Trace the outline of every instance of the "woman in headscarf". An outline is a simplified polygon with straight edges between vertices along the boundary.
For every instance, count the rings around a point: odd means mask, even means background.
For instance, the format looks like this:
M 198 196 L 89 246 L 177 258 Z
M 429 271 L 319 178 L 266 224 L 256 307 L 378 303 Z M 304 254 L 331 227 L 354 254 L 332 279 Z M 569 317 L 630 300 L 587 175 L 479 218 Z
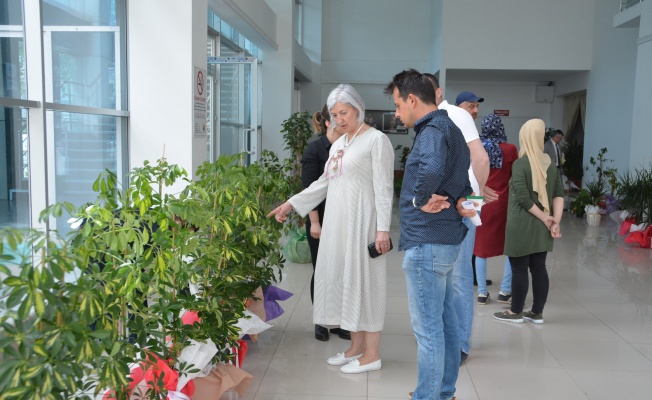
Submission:
M 538 324 L 543 323 L 543 310 L 548 296 L 549 282 L 545 261 L 548 252 L 553 250 L 553 239 L 561 237 L 559 222 L 562 216 L 564 203 L 563 192 L 557 169 L 551 162 L 550 157 L 543 152 L 545 125 L 541 119 L 533 119 L 526 122 L 521 129 L 519 135 L 520 150 L 518 159 L 513 163 L 509 198 L 504 252 L 509 258 L 512 269 L 512 301 L 510 310 L 493 314 L 495 319 L 518 323 L 528 320 Z M 529 284 L 528 268 L 532 276 L 533 302 L 531 310 L 523 312 L 524 304 Z
M 499 116 L 490 113 L 482 120 L 480 138 L 489 157 L 490 165 L 490 172 L 486 186 L 494 190 L 498 196 L 498 199 L 483 206 L 482 211 L 483 224 L 477 227 L 474 251 L 476 258 L 476 270 L 478 285 L 478 305 L 488 304 L 490 297 L 486 284 L 487 272 L 487 258 L 504 255 L 505 231 L 509 193 L 509 182 L 512 172 L 512 165 L 518 157 L 518 152 L 516 146 L 507 142 L 507 138 L 503 124 Z M 507 257 L 504 266 L 503 278 L 497 300 L 499 302 L 509 304 L 511 296 L 511 266 Z

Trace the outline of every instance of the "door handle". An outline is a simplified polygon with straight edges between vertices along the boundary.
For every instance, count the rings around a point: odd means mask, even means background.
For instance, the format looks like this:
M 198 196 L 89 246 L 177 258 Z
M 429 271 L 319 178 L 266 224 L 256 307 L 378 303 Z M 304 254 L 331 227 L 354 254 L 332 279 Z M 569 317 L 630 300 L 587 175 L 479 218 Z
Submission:
M 242 152 L 252 155 L 256 153 L 255 151 L 251 151 L 251 139 L 249 133 L 257 131 L 254 129 L 243 129 L 243 145 Z

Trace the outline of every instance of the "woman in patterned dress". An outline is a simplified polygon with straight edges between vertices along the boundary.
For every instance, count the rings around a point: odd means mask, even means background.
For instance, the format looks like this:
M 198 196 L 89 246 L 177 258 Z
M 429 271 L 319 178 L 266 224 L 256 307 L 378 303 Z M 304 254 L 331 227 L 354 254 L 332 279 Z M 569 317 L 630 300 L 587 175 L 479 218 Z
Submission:
M 272 211 L 269 216 L 274 215 L 279 222 L 285 221 L 287 213 L 292 209 L 304 216 L 326 198 L 326 207 L 316 267 L 313 318 L 314 323 L 326 327 L 338 327 L 351 331 L 351 345 L 347 350 L 328 359 L 328 364 L 341 366 L 342 373 L 359 373 L 381 369 L 379 350 L 380 334 L 384 323 L 386 299 L 386 259 L 383 255 L 389 250 L 390 241 L 389 234 L 393 193 L 394 150 L 386 135 L 364 123 L 365 112 L 364 101 L 351 85 L 341 84 L 330 93 L 327 102 L 333 124 L 346 133 L 332 145 L 323 175 L 306 189 Z M 381 256 L 371 259 L 367 246 L 373 241 Z

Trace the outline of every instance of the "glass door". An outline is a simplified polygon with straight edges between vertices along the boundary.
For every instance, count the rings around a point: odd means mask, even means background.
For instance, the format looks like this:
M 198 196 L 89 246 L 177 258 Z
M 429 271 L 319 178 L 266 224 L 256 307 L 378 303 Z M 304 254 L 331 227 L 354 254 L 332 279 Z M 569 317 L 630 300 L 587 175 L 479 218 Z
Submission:
M 257 72 L 258 60 L 254 57 L 243 56 L 240 50 L 220 42 L 219 49 L 220 56 L 208 56 L 209 95 L 208 102 L 209 110 L 207 114 L 210 139 L 209 146 L 209 160 L 214 161 L 221 155 L 230 155 L 246 152 L 245 165 L 255 162 L 259 156 L 258 151 L 260 140 L 260 130 L 258 126 L 258 97 Z

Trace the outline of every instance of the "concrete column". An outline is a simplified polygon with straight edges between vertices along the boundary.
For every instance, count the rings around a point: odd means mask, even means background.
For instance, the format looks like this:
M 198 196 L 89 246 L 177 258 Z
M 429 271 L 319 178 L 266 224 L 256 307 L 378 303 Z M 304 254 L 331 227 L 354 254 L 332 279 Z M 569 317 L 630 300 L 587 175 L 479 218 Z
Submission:
M 647 1 L 638 5 L 642 7 L 640 19 L 639 33 L 634 90 L 632 121 L 632 129 L 630 155 L 629 165 L 630 169 L 644 167 L 649 168 L 652 162 L 652 153 L 649 146 L 652 138 L 652 132 L 649 119 L 650 100 L 652 97 L 652 65 L 652 2 Z
M 207 32 L 207 0 L 180 1 L 176 0 L 141 0 L 128 2 L 129 62 L 129 108 L 131 113 L 129 130 L 130 168 L 141 166 L 146 159 L 153 163 L 163 156 L 164 147 L 166 160 L 184 167 L 192 177 L 198 165 L 207 159 L 206 137 L 198 137 L 193 134 L 194 122 L 194 90 L 196 82 L 195 66 L 206 70 L 207 56 L 206 48 Z M 178 191 L 182 187 L 174 187 L 171 191 Z
M 287 156 L 284 147 L 281 131 L 281 123 L 291 115 L 293 109 L 294 73 L 293 49 L 294 43 L 294 0 L 268 0 L 267 3 L 277 16 L 277 32 L 276 42 L 278 46 L 277 50 L 265 51 L 263 59 L 262 72 L 262 125 L 263 129 L 262 136 L 262 148 L 275 152 L 281 160 Z

